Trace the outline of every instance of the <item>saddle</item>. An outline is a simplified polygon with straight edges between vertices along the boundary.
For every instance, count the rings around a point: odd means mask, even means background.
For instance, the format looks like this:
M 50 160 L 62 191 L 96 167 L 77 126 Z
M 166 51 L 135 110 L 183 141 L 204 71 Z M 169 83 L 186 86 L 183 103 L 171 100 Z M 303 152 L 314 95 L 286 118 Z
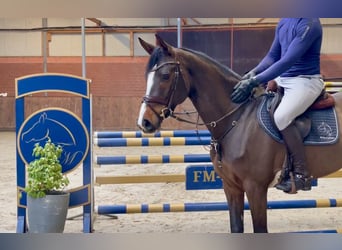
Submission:
M 275 81 L 271 81 L 267 83 L 266 92 L 274 97 L 268 99 L 267 107 L 273 122 L 273 117 L 275 110 L 279 104 L 282 98 L 284 93 L 283 88 L 279 87 L 278 86 Z M 307 110 L 317 110 L 329 108 L 334 106 L 335 102 L 333 96 L 324 89 L 323 89 L 321 93 L 314 102 Z M 303 140 L 309 133 L 311 129 L 311 120 L 306 116 L 304 111 L 304 113 L 295 119 L 295 125 L 299 130 L 302 136 Z

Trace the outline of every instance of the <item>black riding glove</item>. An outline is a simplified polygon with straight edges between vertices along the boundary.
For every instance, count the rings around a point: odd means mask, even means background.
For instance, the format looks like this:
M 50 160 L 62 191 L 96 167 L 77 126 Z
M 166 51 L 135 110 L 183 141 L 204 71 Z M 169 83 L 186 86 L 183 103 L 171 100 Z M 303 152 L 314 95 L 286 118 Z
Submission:
M 243 102 L 250 96 L 253 89 L 255 87 L 259 85 L 259 83 L 255 77 L 253 77 L 251 78 L 242 80 L 236 84 L 231 95 L 231 100 L 235 103 L 241 103 Z

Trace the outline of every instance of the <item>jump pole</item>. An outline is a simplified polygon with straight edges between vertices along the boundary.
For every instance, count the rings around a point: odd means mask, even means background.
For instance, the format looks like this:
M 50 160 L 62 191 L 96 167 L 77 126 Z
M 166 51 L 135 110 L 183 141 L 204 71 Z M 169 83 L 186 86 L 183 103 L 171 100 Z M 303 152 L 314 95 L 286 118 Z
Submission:
M 120 214 L 143 213 L 155 213 L 178 212 L 193 212 L 224 211 L 229 210 L 229 205 L 225 202 L 205 202 L 201 203 L 195 202 L 197 203 L 174 203 L 152 204 L 133 204 L 111 205 L 102 205 L 97 207 L 98 214 Z M 294 200 L 274 201 L 270 201 L 266 204 L 268 209 L 293 209 L 316 208 L 342 207 L 342 199 L 319 199 L 315 200 Z M 249 206 L 248 202 L 245 202 L 244 209 L 249 211 Z
M 210 132 L 207 130 L 162 130 L 164 131 L 160 131 L 153 133 L 145 133 L 141 131 L 95 131 L 94 134 L 94 138 L 129 138 L 160 137 L 199 137 L 210 136 Z

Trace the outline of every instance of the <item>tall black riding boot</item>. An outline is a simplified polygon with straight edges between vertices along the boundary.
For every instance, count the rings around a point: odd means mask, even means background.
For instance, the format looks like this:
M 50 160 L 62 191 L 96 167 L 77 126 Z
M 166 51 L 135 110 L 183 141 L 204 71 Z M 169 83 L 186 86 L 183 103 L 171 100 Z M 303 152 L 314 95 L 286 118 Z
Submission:
M 311 178 L 308 172 L 304 146 L 302 138 L 299 131 L 293 123 L 279 133 L 281 133 L 286 146 L 288 152 L 292 160 L 293 168 L 293 178 L 284 179 L 282 182 L 276 185 L 276 188 L 282 190 L 287 193 L 295 193 L 299 190 L 311 190 Z

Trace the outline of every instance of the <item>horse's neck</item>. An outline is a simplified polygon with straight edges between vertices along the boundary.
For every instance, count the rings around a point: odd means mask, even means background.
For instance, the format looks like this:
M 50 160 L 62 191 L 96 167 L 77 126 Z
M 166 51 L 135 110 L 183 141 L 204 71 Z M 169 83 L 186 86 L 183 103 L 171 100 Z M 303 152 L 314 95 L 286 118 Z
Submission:
M 236 105 L 231 102 L 230 97 L 231 92 L 235 82 L 233 83 L 229 82 L 223 77 L 218 74 L 211 77 L 208 73 L 204 78 L 203 75 L 196 77 L 192 78 L 192 87 L 194 95 L 190 95 L 190 98 L 194 106 L 195 107 L 204 123 L 208 124 L 219 120 L 230 112 L 235 109 Z M 213 129 L 209 124 L 208 129 L 212 132 Z M 229 120 L 228 116 L 225 120 Z
M 186 84 L 190 89 L 189 97 L 204 123 L 208 123 L 218 120 L 236 107 L 237 105 L 231 102 L 230 98 L 233 88 L 238 81 L 239 75 L 224 68 L 220 68 L 220 63 L 210 62 L 210 58 L 201 58 L 201 55 L 194 54 L 183 50 L 179 50 L 177 55 L 186 74 L 185 77 Z M 211 125 L 207 129 L 212 130 Z

